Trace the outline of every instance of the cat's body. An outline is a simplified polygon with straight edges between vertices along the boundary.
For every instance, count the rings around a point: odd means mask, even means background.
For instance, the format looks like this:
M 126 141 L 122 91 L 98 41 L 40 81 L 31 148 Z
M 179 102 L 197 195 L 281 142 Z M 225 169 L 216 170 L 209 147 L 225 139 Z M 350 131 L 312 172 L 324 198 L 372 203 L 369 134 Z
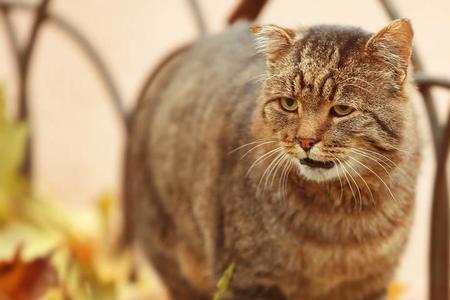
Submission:
M 261 100 L 272 92 L 279 97 L 277 90 L 290 90 L 289 96 L 322 107 L 322 98 L 339 98 L 351 94 L 356 99 L 363 93 L 374 93 L 362 81 L 376 83 L 374 74 L 365 75 L 363 68 L 355 70 L 352 76 L 364 75 L 359 82 L 352 82 L 355 89 L 347 90 L 339 84 L 348 80 L 335 71 L 352 66 L 349 47 L 362 47 L 371 36 L 360 31 L 335 27 L 317 27 L 310 46 L 296 49 L 295 57 L 300 57 L 301 78 L 296 74 L 286 75 L 291 83 L 277 79 L 277 68 L 286 74 L 292 61 L 286 58 L 287 53 L 268 53 L 269 78 L 265 83 L 257 78 L 266 71 L 266 60 L 254 50 L 254 38 L 246 26 L 240 26 L 201 41 L 169 62 L 149 89 L 146 99 L 135 112 L 127 159 L 126 194 L 138 240 L 167 285 L 174 300 L 210 299 L 224 270 L 233 262 L 235 271 L 224 299 L 243 300 L 373 300 L 384 299 L 386 288 L 393 275 L 408 236 L 413 211 L 414 185 L 418 166 L 417 143 L 411 106 L 403 89 L 392 84 L 392 91 L 380 91 L 380 100 L 393 92 L 400 105 L 377 107 L 383 112 L 365 125 L 368 118 L 356 115 L 349 121 L 334 118 L 321 129 L 312 125 L 321 119 L 319 111 L 302 102 L 301 119 L 271 106 L 279 104 Z M 289 128 L 296 128 L 291 132 L 321 132 L 324 141 L 334 136 L 344 143 L 347 139 L 333 131 L 334 126 L 344 126 L 347 136 L 362 134 L 353 127 L 381 131 L 371 136 L 371 148 L 358 145 L 367 151 L 352 154 L 361 164 L 348 162 L 331 168 L 342 175 L 293 162 L 277 152 L 266 154 L 280 144 L 273 142 L 275 136 L 283 136 L 285 145 L 291 143 Z M 327 45 L 313 39 L 315 35 L 325 35 L 331 50 L 325 52 Z M 317 155 L 294 146 L 294 155 Z M 308 52 L 312 49 L 318 54 L 317 60 L 308 62 Z M 305 126 L 308 110 L 316 114 Z M 295 42 L 310 37 L 306 30 Z M 259 143 L 238 147 L 259 139 Z M 262 154 L 266 160 L 261 159 L 249 169 Z M 367 106 L 376 105 L 368 99 Z M 328 76 L 326 70 L 335 70 Z

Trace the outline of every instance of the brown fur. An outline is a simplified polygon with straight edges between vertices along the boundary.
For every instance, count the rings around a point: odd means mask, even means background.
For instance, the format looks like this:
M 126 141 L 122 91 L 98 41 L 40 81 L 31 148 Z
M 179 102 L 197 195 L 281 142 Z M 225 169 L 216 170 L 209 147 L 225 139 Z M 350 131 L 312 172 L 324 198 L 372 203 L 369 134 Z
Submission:
M 234 262 L 235 272 L 224 299 L 273 300 L 373 300 L 384 299 L 387 286 L 393 275 L 408 236 L 413 210 L 414 189 L 419 157 L 414 118 L 407 92 L 409 87 L 408 64 L 411 51 L 412 30 L 407 20 L 396 20 L 374 36 L 359 29 L 335 26 L 316 26 L 293 32 L 273 25 L 253 27 L 260 55 L 253 50 L 254 39 L 246 26 L 240 25 L 218 35 L 206 38 L 172 60 L 159 75 L 134 114 L 127 160 L 126 196 L 133 211 L 132 215 L 137 238 L 168 287 L 173 299 L 182 300 L 211 299 L 216 283 L 227 266 Z M 341 162 L 339 177 L 329 178 L 297 162 L 307 156 L 315 160 Z M 298 112 L 290 113 L 283 110 L 278 100 L 281 96 L 298 100 Z M 356 111 L 344 117 L 331 116 L 330 109 L 337 104 L 353 106 Z M 319 142 L 306 154 L 299 145 L 298 138 L 310 138 Z M 363 149 L 365 153 L 352 152 L 352 148 Z M 280 146 L 279 152 L 266 153 Z M 264 154 L 265 158 L 254 164 Z

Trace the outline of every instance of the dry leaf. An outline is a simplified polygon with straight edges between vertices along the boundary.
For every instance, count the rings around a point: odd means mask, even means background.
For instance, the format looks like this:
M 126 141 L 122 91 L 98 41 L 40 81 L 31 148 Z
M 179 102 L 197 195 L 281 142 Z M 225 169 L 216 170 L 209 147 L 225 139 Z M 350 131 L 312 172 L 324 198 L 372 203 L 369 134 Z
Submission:
M 388 291 L 388 300 L 400 300 L 401 295 L 404 293 L 405 287 L 404 285 L 398 282 L 394 282 L 390 284 Z
M 94 241 L 87 238 L 82 239 L 73 235 L 69 235 L 67 241 L 69 250 L 75 260 L 84 267 L 88 267 L 92 265 L 96 250 L 94 246 Z
M 222 276 L 217 285 L 217 290 L 214 295 L 213 300 L 220 300 L 228 287 L 229 283 L 230 283 L 234 270 L 234 264 L 231 264 L 225 271 Z
M 4 93 L 0 87 L 0 246 L 0 300 L 103 300 L 134 299 L 141 298 L 154 289 L 153 279 L 142 276 L 143 271 L 138 274 L 138 282 L 130 281 L 128 276 L 132 268 L 132 251 L 118 252 L 116 248 L 116 238 L 120 230 L 120 206 L 113 194 L 105 193 L 98 199 L 96 208 L 88 211 L 93 222 L 80 216 L 80 212 L 67 211 L 57 205 L 57 203 L 37 193 L 30 186 L 20 174 L 19 167 L 24 157 L 24 151 L 28 132 L 26 124 L 16 122 L 6 116 Z M 8 258 L 20 243 L 27 243 L 26 254 L 17 249 L 14 259 Z M 49 249 L 55 249 L 51 258 L 41 253 L 48 253 Z M 32 261 L 24 261 L 24 257 L 39 257 Z M 127 298 L 131 290 L 135 291 L 132 298 Z
M 29 262 L 23 262 L 21 255 L 21 247 L 19 247 L 11 261 L 0 261 L 0 299 L 15 300 L 37 300 L 50 288 L 58 285 L 58 278 L 57 273 L 53 266 L 50 263 L 50 259 L 51 255 L 35 259 Z

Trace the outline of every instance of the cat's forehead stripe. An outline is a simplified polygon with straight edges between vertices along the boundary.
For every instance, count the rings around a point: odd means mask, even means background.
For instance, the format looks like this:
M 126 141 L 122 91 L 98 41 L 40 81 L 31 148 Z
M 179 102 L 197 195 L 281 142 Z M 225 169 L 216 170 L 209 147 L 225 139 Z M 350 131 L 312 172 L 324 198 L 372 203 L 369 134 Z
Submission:
M 303 67 L 302 60 L 298 61 L 296 75 L 294 79 L 293 86 L 296 87 L 297 94 L 299 95 L 303 92 L 313 92 L 316 96 L 329 101 L 333 100 L 335 94 L 337 89 L 337 84 L 334 77 L 340 63 L 341 57 L 339 48 L 334 47 L 327 50 L 327 61 L 317 62 L 325 66 L 314 72 L 309 71 L 311 67 L 309 62 Z M 299 52 L 299 57 L 306 57 L 305 52 L 311 51 L 311 47 L 305 46 L 301 52 Z
M 341 59 L 340 49 L 337 46 L 332 53 L 330 59 L 330 67 L 336 68 L 337 69 L 339 67 Z

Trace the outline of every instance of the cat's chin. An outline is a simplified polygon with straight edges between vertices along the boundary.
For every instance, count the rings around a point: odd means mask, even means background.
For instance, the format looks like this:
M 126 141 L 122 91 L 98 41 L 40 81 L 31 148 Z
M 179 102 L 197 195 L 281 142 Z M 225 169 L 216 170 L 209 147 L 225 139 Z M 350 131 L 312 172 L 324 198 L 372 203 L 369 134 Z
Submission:
M 304 177 L 309 180 L 317 182 L 323 182 L 337 179 L 340 176 L 338 168 L 335 164 L 333 167 L 326 169 L 328 168 L 317 168 L 311 167 L 307 165 L 301 164 L 298 161 L 297 165 L 299 169 L 299 173 Z

